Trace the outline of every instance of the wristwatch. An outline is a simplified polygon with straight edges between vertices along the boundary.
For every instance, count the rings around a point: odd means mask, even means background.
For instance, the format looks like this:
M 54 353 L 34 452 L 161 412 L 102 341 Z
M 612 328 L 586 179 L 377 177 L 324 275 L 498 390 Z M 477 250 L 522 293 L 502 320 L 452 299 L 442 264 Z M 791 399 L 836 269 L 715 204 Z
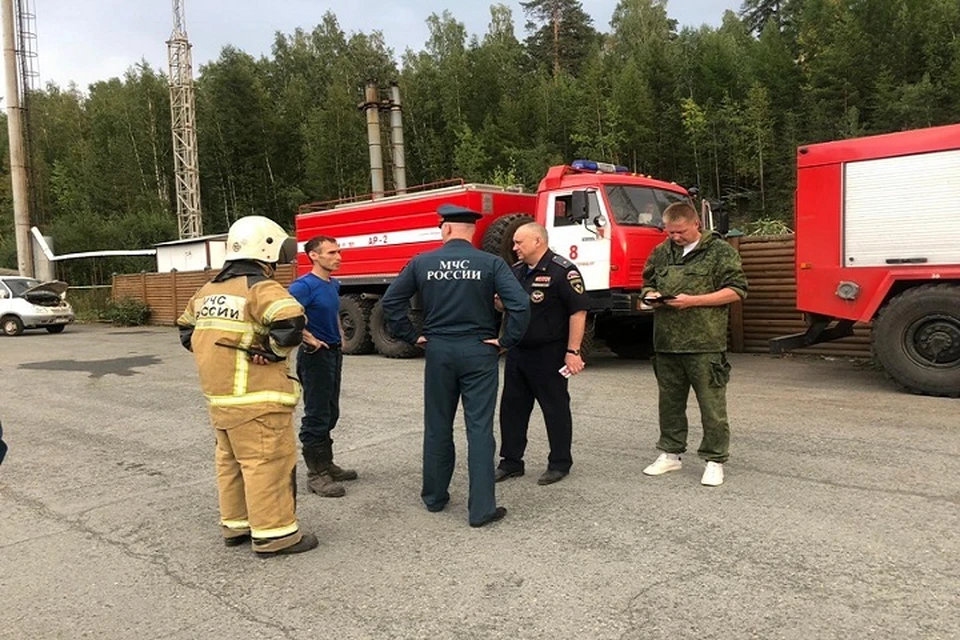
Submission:
M 580 349 L 566 349 L 566 353 L 567 353 L 578 356 L 580 355 Z

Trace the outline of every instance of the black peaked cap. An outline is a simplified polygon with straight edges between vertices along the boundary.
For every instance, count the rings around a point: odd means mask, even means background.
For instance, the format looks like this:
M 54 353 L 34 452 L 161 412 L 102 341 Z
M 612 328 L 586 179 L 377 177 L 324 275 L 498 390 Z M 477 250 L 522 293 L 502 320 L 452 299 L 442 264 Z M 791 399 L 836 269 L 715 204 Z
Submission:
M 443 222 L 475 224 L 482 216 L 482 214 L 467 208 L 451 204 L 443 204 L 436 210 Z

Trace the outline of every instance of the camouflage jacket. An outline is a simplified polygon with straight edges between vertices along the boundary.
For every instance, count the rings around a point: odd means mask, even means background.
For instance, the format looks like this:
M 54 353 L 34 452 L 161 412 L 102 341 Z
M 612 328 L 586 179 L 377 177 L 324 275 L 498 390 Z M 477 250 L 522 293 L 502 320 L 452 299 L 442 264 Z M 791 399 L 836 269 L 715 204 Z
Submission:
M 683 257 L 683 248 L 667 239 L 655 248 L 644 266 L 642 296 L 655 290 L 663 295 L 699 295 L 712 293 L 728 287 L 733 290 L 742 298 L 746 298 L 747 282 L 738 252 L 714 232 L 704 232 L 696 248 Z M 654 342 L 655 351 L 670 353 L 706 353 L 727 351 L 728 305 L 711 307 L 696 307 L 680 310 L 659 304 L 655 311 Z

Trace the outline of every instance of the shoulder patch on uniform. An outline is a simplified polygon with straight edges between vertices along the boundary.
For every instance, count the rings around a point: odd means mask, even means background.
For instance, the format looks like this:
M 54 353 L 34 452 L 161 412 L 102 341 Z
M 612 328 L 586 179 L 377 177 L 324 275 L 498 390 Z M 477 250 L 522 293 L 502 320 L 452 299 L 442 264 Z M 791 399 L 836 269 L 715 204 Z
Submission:
M 568 283 L 577 294 L 583 294 L 585 287 L 580 273 L 576 270 L 572 270 L 567 273 Z
M 574 263 L 560 255 L 554 255 L 552 259 L 553 262 L 565 268 L 569 268 L 574 265 Z

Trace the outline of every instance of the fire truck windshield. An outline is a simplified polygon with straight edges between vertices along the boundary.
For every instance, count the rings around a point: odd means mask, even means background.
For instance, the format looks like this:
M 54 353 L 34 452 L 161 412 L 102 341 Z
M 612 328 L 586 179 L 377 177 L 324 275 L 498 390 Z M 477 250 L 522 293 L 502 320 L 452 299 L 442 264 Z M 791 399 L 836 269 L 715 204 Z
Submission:
M 621 225 L 662 227 L 662 212 L 668 206 L 676 202 L 687 201 L 685 197 L 680 194 L 661 189 L 624 185 L 607 185 L 605 189 L 608 202 L 615 221 Z

